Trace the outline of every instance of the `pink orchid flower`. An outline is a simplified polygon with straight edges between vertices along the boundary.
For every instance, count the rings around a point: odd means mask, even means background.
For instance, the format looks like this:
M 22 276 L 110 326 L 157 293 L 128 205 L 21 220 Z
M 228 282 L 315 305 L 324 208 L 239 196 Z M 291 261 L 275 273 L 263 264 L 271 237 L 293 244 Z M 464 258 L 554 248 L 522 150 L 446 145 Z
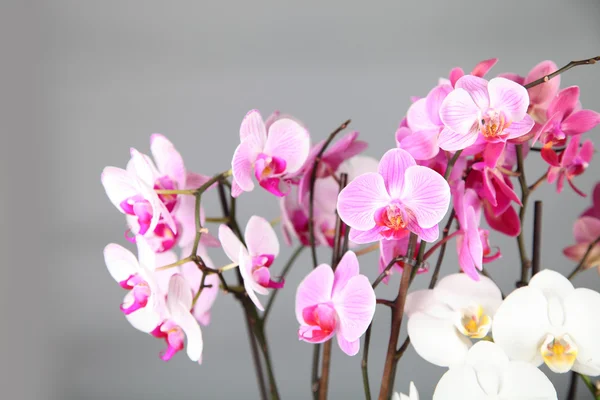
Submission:
M 266 295 L 269 288 L 280 289 L 285 285 L 283 281 L 277 282 L 272 280 L 269 269 L 279 252 L 279 244 L 277 236 L 270 223 L 264 218 L 252 215 L 247 224 L 244 235 L 247 249 L 228 226 L 222 224 L 219 229 L 219 239 L 226 254 L 231 261 L 239 265 L 239 269 L 243 279 L 246 292 L 257 308 L 263 312 L 264 308 L 255 293 Z
M 396 240 L 380 240 L 379 274 L 381 274 L 393 259 L 401 256 L 405 256 L 408 248 L 409 240 L 409 236 L 407 233 L 403 238 Z M 390 270 L 390 274 L 386 275 L 383 280 L 384 284 L 388 284 L 391 274 L 395 271 L 402 272 L 405 265 L 405 261 L 398 260 Z M 421 245 L 421 241 L 418 240 L 413 255 L 413 260 L 416 260 Z M 427 273 L 428 267 L 424 264 L 417 270 L 417 274 Z
M 473 189 L 465 189 L 465 185 L 464 181 L 460 181 L 453 189 L 452 197 L 454 202 L 454 208 L 461 228 L 457 232 L 457 249 L 459 265 L 465 274 L 475 281 L 479 281 L 480 277 L 477 271 L 481 271 L 483 267 L 483 263 L 492 261 L 500 257 L 500 252 L 490 256 L 491 251 L 488 240 L 489 232 L 480 228 L 481 210 L 481 202 Z
M 573 190 L 583 198 L 587 195 L 577 188 L 572 181 L 574 177 L 581 175 L 587 168 L 592 158 L 594 151 L 593 141 L 587 140 L 579 148 L 580 136 L 578 135 L 573 137 L 563 152 L 559 155 L 549 148 L 544 147 L 541 153 L 543 158 L 550 166 L 548 170 L 547 181 L 552 184 L 557 181 L 557 193 L 562 193 L 565 178 Z
M 600 219 L 589 216 L 583 216 L 575 221 L 573 232 L 576 244 L 568 247 L 563 250 L 564 255 L 578 264 L 583 258 L 591 244 L 598 240 L 600 236 Z M 592 249 L 584 261 L 584 268 L 589 269 L 589 268 L 598 267 L 598 273 L 600 273 L 600 243 L 597 243 Z
M 360 338 L 364 333 L 373 319 L 376 305 L 376 296 L 367 277 L 359 274 L 359 264 L 356 255 L 349 250 L 341 259 L 334 273 L 331 267 L 326 264 L 321 264 L 307 275 L 298 287 L 296 295 L 295 313 L 300 326 L 298 335 L 299 339 L 311 343 L 323 343 L 336 335 L 338 343 L 342 351 L 351 356 L 358 354 L 360 343 Z
M 201 363 L 203 347 L 203 340 L 200 326 L 190 311 L 192 307 L 193 297 L 192 291 L 188 283 L 182 275 L 178 274 L 174 274 L 170 279 L 168 291 L 166 299 L 166 316 L 163 322 L 159 325 L 150 333 L 156 338 L 165 339 L 168 348 L 160 354 L 162 360 L 167 361 L 171 359 L 173 355 L 180 351 L 185 347 L 189 358 L 195 362 Z M 187 337 L 187 345 L 184 346 L 184 338 Z
M 358 140 L 359 131 L 354 131 L 347 134 L 325 151 L 321 158 L 315 178 L 326 178 L 336 173 L 340 165 L 345 161 L 361 153 L 367 148 L 368 144 L 363 141 Z M 299 183 L 299 190 L 298 195 L 300 200 L 310 189 L 310 181 L 312 174 L 315 159 L 325 144 L 324 140 L 312 148 L 302 169 L 302 176 Z
M 496 58 L 480 61 L 473 69 L 469 75 L 478 77 L 482 77 L 486 75 L 493 66 L 497 63 L 498 59 Z M 456 83 L 459 79 L 465 75 L 463 69 L 459 67 L 454 67 L 456 68 L 452 69 L 449 75 L 449 80 L 442 79 L 440 83 L 449 83 L 453 87 L 455 87 Z
M 385 153 L 380 161 L 377 173 L 367 173 L 357 177 L 341 191 L 338 197 L 337 209 L 340 217 L 351 228 L 350 239 L 356 243 L 369 243 L 383 239 L 399 239 L 406 235 L 407 230 L 415 233 L 423 240 L 430 242 L 437 240 L 439 233 L 438 224 L 443 218 L 448 208 L 450 197 L 449 185 L 438 173 L 426 167 L 418 166 L 412 156 L 403 149 L 392 149 Z
M 307 130 L 297 122 L 291 119 L 285 118 L 278 119 L 270 125 L 268 130 L 258 110 L 252 110 L 245 116 L 240 128 L 240 144 L 236 149 L 232 161 L 232 172 L 233 176 L 232 189 L 232 196 L 237 197 L 244 191 L 252 191 L 254 187 L 252 176 L 253 174 L 261 186 L 278 197 L 284 196 L 289 192 L 290 184 L 287 176 L 296 173 L 304 164 L 309 153 L 310 143 L 310 138 Z
M 567 136 L 575 136 L 589 131 L 600 123 L 600 113 L 590 110 L 582 110 L 579 101 L 580 89 L 576 86 L 572 86 L 561 90 L 558 94 L 549 104 L 546 112 L 547 120 L 534 137 L 533 144 L 541 137 L 543 143 L 552 146 L 564 144 Z
M 594 218 L 600 219 L 600 183 L 598 183 L 594 188 L 592 198 L 592 205 L 581 214 L 582 218 L 584 216 L 596 217 Z
M 439 134 L 438 143 L 441 148 L 448 151 L 455 151 L 467 148 L 476 143 L 478 139 L 484 142 L 488 142 L 488 152 L 493 154 L 497 160 L 504 149 L 506 141 L 517 138 L 526 134 L 530 131 L 534 124 L 533 120 L 526 113 L 529 101 L 526 89 L 516 83 L 504 78 L 493 78 L 489 82 L 482 78 L 467 75 L 457 80 L 455 90 L 448 95 L 442 103 L 440 110 L 440 117 L 446 128 Z

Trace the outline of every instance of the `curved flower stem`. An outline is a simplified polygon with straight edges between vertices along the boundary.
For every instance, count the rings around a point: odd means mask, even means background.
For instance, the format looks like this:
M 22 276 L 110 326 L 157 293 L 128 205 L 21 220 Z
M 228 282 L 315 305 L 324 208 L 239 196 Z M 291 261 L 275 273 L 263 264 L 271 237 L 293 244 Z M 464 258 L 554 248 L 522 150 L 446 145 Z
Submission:
M 371 392 L 368 373 L 368 361 L 370 340 L 371 338 L 372 323 L 371 323 L 365 333 L 365 338 L 363 346 L 364 348 L 363 353 L 363 357 L 361 362 L 361 366 L 363 382 L 364 391 L 366 400 L 371 400 Z
M 368 246 L 362 248 L 355 251 L 355 254 L 358 256 L 364 255 L 370 253 L 379 249 L 379 241 Z
M 570 280 L 574 278 L 579 272 L 584 269 L 585 261 L 596 245 L 600 244 L 600 237 L 598 237 L 595 241 L 590 244 L 587 249 L 577 266 L 574 269 L 567 277 Z
M 192 262 L 194 258 L 190 256 L 188 256 L 173 263 L 159 267 L 154 270 L 159 271 L 161 271 L 176 267 L 184 264 L 188 262 Z
M 546 179 L 548 175 L 548 172 L 547 172 L 544 174 L 533 183 L 533 184 L 529 186 L 528 190 L 531 192 L 538 188 Z
M 519 174 L 518 179 L 521 190 L 521 201 L 522 205 L 519 213 L 520 227 L 520 231 L 517 237 L 517 241 L 521 263 L 521 279 L 517 282 L 517 286 L 520 287 L 528 284 L 529 270 L 531 266 L 531 261 L 528 259 L 527 252 L 525 245 L 524 234 L 524 220 L 526 212 L 527 203 L 530 192 L 526 181 L 523 155 L 522 144 L 516 145 L 517 167 L 517 171 Z
M 595 400 L 600 400 L 600 389 L 592 383 L 590 378 L 586 375 L 580 374 L 579 375 L 582 379 L 591 393 Z
M 394 377 L 396 351 L 401 325 L 407 293 L 410 282 L 411 274 L 413 267 L 412 262 L 407 262 L 404 266 L 395 306 L 392 311 L 392 321 L 389 341 L 379 395 L 379 400 L 387 400 L 389 397 L 392 381 Z M 411 233 L 406 256 L 408 260 L 412 260 L 417 240 L 417 234 Z
M 283 269 L 281 275 L 281 279 L 284 279 L 287 274 L 295 262 L 298 257 L 305 248 L 302 244 L 296 248 L 296 249 L 292 254 Z M 277 294 L 280 290 L 274 290 L 269 299 L 265 307 L 265 310 L 262 317 L 264 323 L 266 321 L 272 307 Z
M 426 260 L 439 248 L 444 245 L 451 239 L 457 236 L 457 235 L 461 232 L 457 230 L 452 233 L 453 234 L 443 236 L 442 239 L 435 243 L 424 255 L 423 259 Z
M 449 232 L 455 216 L 455 210 L 453 209 L 450 214 L 449 218 L 445 226 L 443 231 L 443 235 L 441 240 L 443 243 L 441 246 L 436 265 L 432 274 L 429 286 L 428 287 L 429 289 L 433 289 L 437 282 L 441 268 L 447 244 L 447 240 L 444 240 L 449 236 Z
M 550 74 L 544 76 L 524 86 L 527 89 L 529 89 L 540 84 L 547 82 L 551 79 L 574 67 L 584 65 L 592 65 L 600 61 L 600 55 L 595 57 L 583 60 L 573 61 L 570 62 L 566 65 Z
M 454 166 L 454 165 L 460 156 L 463 150 L 457 150 L 449 161 L 444 175 L 444 180 L 448 181 L 452 170 Z
M 350 124 L 351 120 L 349 119 L 343 123 L 335 130 L 331 133 L 321 148 L 314 161 L 310 178 L 309 201 L 309 206 L 308 227 L 311 250 L 311 254 L 313 262 L 313 266 L 315 269 L 318 264 L 316 252 L 316 247 L 314 231 L 314 191 L 316 176 L 321 158 L 325 151 L 336 135 L 346 128 Z

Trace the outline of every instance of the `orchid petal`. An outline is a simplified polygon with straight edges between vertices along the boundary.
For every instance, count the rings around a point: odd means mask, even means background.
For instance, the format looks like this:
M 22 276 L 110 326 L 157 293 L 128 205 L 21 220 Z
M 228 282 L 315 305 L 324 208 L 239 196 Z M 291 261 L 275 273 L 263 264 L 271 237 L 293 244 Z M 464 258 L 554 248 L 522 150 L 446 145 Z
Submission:
M 266 142 L 264 148 L 264 152 L 271 156 L 276 156 L 286 161 L 286 173 L 293 173 L 298 171 L 304 164 L 308 156 L 310 148 L 310 139 L 308 131 L 296 121 L 287 118 L 283 118 L 274 122 L 270 127 Z
M 239 270 L 244 282 L 244 287 L 249 297 L 254 304 L 259 310 L 264 311 L 264 308 L 256 295 L 256 291 L 263 295 L 268 293 L 267 289 L 257 284 L 254 280 L 251 269 L 252 269 L 252 260 L 243 246 L 239 248 L 238 258 L 239 262 Z
M 456 273 L 447 276 L 440 280 L 434 289 L 436 297 L 455 310 L 460 310 L 476 304 L 481 306 L 486 314 L 491 316 L 495 314 L 502 301 L 502 293 L 496 284 L 490 279 L 484 276 L 480 276 L 480 281 L 476 282 L 464 274 L 460 273 Z
M 349 341 L 344 338 L 339 334 L 337 336 L 337 341 L 340 348 L 343 352 L 350 356 L 354 356 L 355 355 L 359 352 L 360 348 L 360 339 L 358 339 L 353 341 Z
M 400 149 L 391 149 L 383 155 L 380 161 L 378 169 L 379 174 L 383 177 L 389 196 L 393 199 L 398 198 L 403 190 L 406 171 L 411 167 L 416 166 L 416 163 L 414 159 L 407 151 Z
M 253 173 L 253 164 L 260 150 L 257 140 L 254 136 L 249 136 L 239 144 L 234 153 L 232 160 L 232 172 L 234 183 L 243 191 L 252 191 L 254 187 L 254 183 L 252 179 Z
M 140 182 L 127 171 L 123 169 L 109 166 L 104 168 L 101 176 L 101 180 L 106 192 L 106 193 L 110 200 L 120 212 L 125 213 L 121 206 L 121 202 L 125 199 L 137 195 L 139 191 Z
M 443 101 L 440 110 L 440 117 L 445 126 L 459 134 L 464 135 L 470 132 L 477 121 L 477 117 L 479 110 L 479 108 L 469 93 L 465 90 L 459 88 L 450 93 Z
M 490 105 L 490 99 L 488 93 L 488 81 L 482 78 L 476 76 L 470 75 L 465 75 L 456 82 L 455 89 L 463 89 L 468 92 L 468 93 L 479 109 L 486 110 Z
M 153 134 L 150 139 L 151 145 L 151 151 L 160 173 L 174 179 L 179 189 L 185 188 L 186 184 L 186 171 L 182 157 L 171 142 L 164 136 L 160 134 Z
M 596 314 L 600 308 L 600 293 L 586 288 L 578 288 L 573 291 L 565 298 L 563 303 L 565 315 L 567 316 L 565 323 L 565 330 L 577 345 L 579 352 L 577 356 L 577 360 L 582 367 L 587 367 L 586 371 L 589 375 L 596 376 L 600 375 L 600 342 L 597 334 L 600 330 L 600 319 L 591 317 Z M 589 371 L 593 369 L 596 371 Z
M 239 259 L 238 257 L 240 249 L 243 245 L 242 243 L 228 226 L 222 224 L 219 228 L 218 236 L 224 251 L 230 260 L 235 263 L 239 263 Z
M 136 258 L 129 250 L 115 243 L 109 243 L 104 250 L 104 256 L 105 262 L 111 276 L 118 282 L 122 282 L 138 272 L 140 267 Z
M 578 219 L 575 223 L 573 228 L 573 232 L 576 243 L 586 243 L 586 244 L 594 242 L 600 235 L 600 219 L 593 217 L 585 216 Z
M 439 129 L 437 127 L 435 130 L 423 131 L 417 131 L 403 139 L 400 143 L 398 147 L 405 150 L 413 157 L 418 160 L 428 160 L 436 156 L 439 151 L 437 141 L 439 133 Z
M 241 124 L 240 129 L 240 141 L 243 142 L 247 137 L 252 136 L 257 139 L 257 143 L 263 146 L 266 141 L 267 137 L 267 132 L 265 124 L 261 115 L 259 111 L 254 109 L 249 111 L 244 118 Z
M 504 78 L 494 78 L 490 80 L 488 87 L 490 102 L 490 107 L 505 112 L 511 121 L 521 121 L 526 115 L 529 104 L 529 97 L 526 89 L 522 86 L 514 82 Z
M 330 266 L 326 264 L 321 264 L 307 275 L 299 285 L 296 294 L 295 311 L 297 319 L 300 324 L 304 324 L 303 310 L 308 307 L 331 301 L 332 291 L 334 280 L 334 273 Z
M 334 292 L 332 300 L 340 322 L 338 333 L 345 339 L 352 342 L 359 339 L 365 332 L 372 320 L 375 312 L 376 304 L 376 297 L 373 289 L 367 277 L 363 275 L 358 275 L 349 279 L 346 285 L 341 288 L 341 290 Z
M 564 120 L 561 125 L 561 128 L 564 133 L 568 135 L 575 135 L 587 132 L 591 130 L 599 124 L 600 124 L 600 113 L 590 110 L 582 110 L 573 113 Z
M 513 121 L 508 127 L 504 129 L 504 133 L 507 134 L 507 140 L 515 139 L 522 136 L 527 134 L 531 131 L 535 124 L 534 120 L 530 116 L 526 114 L 520 121 Z
M 438 146 L 442 149 L 448 151 L 456 151 L 465 149 L 473 145 L 477 141 L 478 137 L 478 131 L 474 130 L 466 133 L 458 133 L 445 127 L 440 133 L 438 137 Z
M 575 289 L 571 282 L 563 275 L 555 271 L 546 269 L 534 275 L 529 282 L 529 287 L 537 289 L 546 294 L 552 293 L 552 296 L 557 296 L 561 299 L 564 299 L 572 293 Z
M 385 206 L 389 203 L 390 197 L 385 186 L 384 179 L 380 174 L 374 173 L 367 173 L 358 177 L 345 187 L 340 193 L 338 197 L 337 208 L 340 218 L 348 225 L 353 228 L 361 230 L 368 230 L 373 228 L 376 223 L 374 217 L 376 210 Z
M 407 121 L 408 125 L 412 131 L 425 130 L 437 129 L 439 127 L 431 120 L 427 110 L 427 102 L 426 98 L 422 98 L 417 101 L 410 106 L 407 112 Z M 439 119 L 439 116 L 436 118 Z
M 561 90 L 558 94 L 550 103 L 547 110 L 547 116 L 550 117 L 556 116 L 558 120 L 562 120 L 566 116 L 570 115 L 576 107 L 577 105 L 580 93 L 580 90 L 578 86 L 572 86 Z
M 252 216 L 249 220 L 247 224 L 244 236 L 248 251 L 251 256 L 264 255 L 272 255 L 276 258 L 279 253 L 279 242 L 275 232 L 269 221 L 259 216 Z
M 375 242 L 383 238 L 381 233 L 385 228 L 380 226 L 376 226 L 371 229 L 362 231 L 357 229 L 351 228 L 349 236 L 350 241 L 359 244 L 365 244 Z
M 430 228 L 438 224 L 444 217 L 448 209 L 450 198 L 450 189 L 448 184 L 442 176 L 429 168 L 421 166 L 415 166 L 407 169 L 405 173 L 405 180 L 401 200 L 406 207 L 415 215 L 419 225 L 423 228 Z
M 435 400 L 455 400 L 458 394 L 462 400 L 478 400 L 487 399 L 488 395 L 484 392 L 479 383 L 475 370 L 470 366 L 465 365 L 452 368 L 445 373 L 437 384 L 432 399 Z
M 510 363 L 510 367 L 506 368 L 502 376 L 502 383 L 498 394 L 498 398 L 507 400 L 512 399 L 532 399 L 530 400 L 540 399 L 557 400 L 557 395 L 556 390 L 549 379 L 542 371 L 528 363 L 516 361 Z
M 528 89 L 529 96 L 531 104 L 544 105 L 549 103 L 555 96 L 560 86 L 561 77 L 559 75 L 548 81 Z M 526 85 L 551 73 L 557 71 L 558 67 L 554 62 L 547 60 L 541 62 L 532 69 L 524 80 L 523 85 Z
M 332 290 L 332 295 L 335 296 L 335 293 L 343 289 L 350 279 L 358 275 L 359 275 L 359 264 L 358 259 L 355 253 L 351 251 L 347 251 L 340 260 L 336 268 L 334 275 L 334 282 Z

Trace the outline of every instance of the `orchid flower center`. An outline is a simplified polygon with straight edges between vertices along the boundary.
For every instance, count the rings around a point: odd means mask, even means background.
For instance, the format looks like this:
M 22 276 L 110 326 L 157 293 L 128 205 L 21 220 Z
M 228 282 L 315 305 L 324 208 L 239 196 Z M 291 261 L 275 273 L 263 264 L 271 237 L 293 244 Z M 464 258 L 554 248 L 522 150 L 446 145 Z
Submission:
M 302 313 L 304 321 L 309 326 L 302 326 L 299 332 L 299 337 L 310 342 L 319 342 L 327 338 L 336 330 L 337 324 L 337 313 L 331 304 L 327 303 L 322 303 L 305 308 Z
M 403 209 L 399 204 L 393 203 L 376 211 L 375 216 L 375 221 L 378 226 L 387 228 L 380 232 L 384 237 L 398 239 L 402 238 L 406 233 L 406 229 L 408 225 L 408 210 Z
M 151 205 L 149 201 L 145 199 L 140 195 L 135 195 L 123 200 L 120 204 L 121 209 L 128 215 L 135 216 L 137 217 L 139 226 L 139 234 L 144 235 L 149 229 L 153 214 L 153 210 Z
M 578 348 L 568 334 L 561 337 L 556 337 L 552 335 L 547 335 L 540 349 L 542 357 L 547 366 L 554 372 L 559 373 L 568 372 L 572 367 L 577 357 L 578 352 Z
M 146 306 L 151 293 L 150 287 L 146 281 L 137 274 L 135 274 L 125 280 L 120 282 L 120 286 L 131 291 L 131 296 L 126 299 L 127 301 L 120 306 L 121 311 L 126 315 L 128 315 Z
M 154 188 L 156 190 L 176 190 L 177 186 L 175 182 L 168 176 L 164 176 L 159 178 L 155 181 Z M 159 194 L 158 197 L 164 204 L 169 212 L 172 212 L 175 207 L 177 203 L 177 195 L 173 194 Z
M 280 157 L 274 156 L 269 156 L 261 152 L 258 156 L 255 162 L 255 176 L 258 181 L 262 181 L 268 178 L 278 175 L 282 174 L 286 168 L 286 161 Z
M 460 319 L 456 325 L 457 329 L 463 334 L 469 338 L 478 339 L 484 338 L 488 333 L 491 327 L 492 321 L 491 317 L 485 314 L 482 305 L 475 305 L 467 308 L 462 311 Z
M 179 236 L 179 233 L 174 233 L 173 231 L 165 222 L 161 221 L 157 225 L 154 231 L 155 238 L 156 244 L 152 247 L 156 253 L 160 253 L 165 252 L 173 248 L 175 245 Z
M 510 124 L 503 112 L 499 112 L 493 109 L 489 109 L 483 113 L 479 119 L 479 129 L 486 140 L 490 140 L 495 139 L 502 136 L 503 132 Z
M 269 269 L 272 264 L 275 257 L 273 254 L 263 254 L 252 257 L 252 275 L 255 282 L 264 287 L 268 288 L 281 289 L 284 285 L 284 281 L 277 282 L 272 280 Z
M 169 361 L 176 353 L 184 348 L 184 333 L 181 328 L 172 321 L 168 320 L 155 328 L 151 333 L 151 335 L 157 338 L 164 338 L 167 344 L 167 349 L 160 353 L 160 358 L 164 361 Z

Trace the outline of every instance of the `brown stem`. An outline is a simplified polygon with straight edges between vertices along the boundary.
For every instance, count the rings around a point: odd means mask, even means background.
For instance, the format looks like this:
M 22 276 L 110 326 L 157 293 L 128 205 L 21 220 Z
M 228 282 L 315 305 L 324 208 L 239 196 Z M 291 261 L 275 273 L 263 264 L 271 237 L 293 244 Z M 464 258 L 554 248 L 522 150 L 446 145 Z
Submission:
M 544 174 L 539 178 L 531 185 L 529 186 L 528 191 L 531 192 L 538 188 L 546 179 L 548 174 L 547 172 Z
M 517 237 L 517 241 L 521 263 L 521 279 L 517 283 L 517 287 L 527 285 L 529 277 L 529 270 L 531 267 L 531 262 L 528 258 L 524 238 L 524 220 L 526 213 L 526 208 L 529 195 L 529 188 L 527 185 L 524 168 L 524 164 L 522 148 L 522 144 L 516 145 L 517 165 L 517 172 L 519 172 L 518 180 L 521 188 L 521 201 L 522 205 L 519 213 L 520 227 L 520 231 Z
M 586 65 L 592 65 L 599 61 L 600 61 L 600 55 L 595 57 L 583 60 L 573 61 L 570 62 L 566 65 L 550 74 L 544 76 L 524 86 L 527 89 L 529 89 L 540 84 L 547 82 L 551 79 L 572 68 L 577 66 Z
M 447 240 L 444 240 L 448 237 L 451 226 L 454 220 L 455 214 L 455 210 L 453 209 L 445 226 L 443 231 L 443 235 L 441 241 L 443 241 L 433 273 L 428 288 L 433 289 L 437 282 L 441 268 L 447 244 Z
M 379 400 L 386 400 L 389 398 L 393 376 L 392 374 L 395 369 L 395 360 L 396 352 L 404 309 L 408 289 L 413 266 L 411 262 L 407 262 L 404 266 L 402 273 L 401 281 L 395 306 L 392 312 L 392 321 L 389 341 L 379 395 Z M 412 260 L 417 239 L 417 234 L 411 233 L 406 256 L 408 260 Z
M 540 271 L 541 255 L 542 224 L 542 215 L 543 205 L 542 201 L 534 201 L 534 226 L 533 239 L 532 262 L 532 276 L 533 276 Z
M 569 390 L 567 396 L 567 400 L 575 400 L 576 398 L 577 389 L 578 375 L 576 372 L 572 371 L 571 372 Z
M 600 238 L 599 236 L 596 240 L 589 245 L 584 255 L 581 259 L 577 266 L 574 269 L 568 276 L 567 278 L 570 280 L 574 278 L 574 276 L 584 269 L 586 259 L 592 251 L 594 247 L 595 246 L 600 243 Z

